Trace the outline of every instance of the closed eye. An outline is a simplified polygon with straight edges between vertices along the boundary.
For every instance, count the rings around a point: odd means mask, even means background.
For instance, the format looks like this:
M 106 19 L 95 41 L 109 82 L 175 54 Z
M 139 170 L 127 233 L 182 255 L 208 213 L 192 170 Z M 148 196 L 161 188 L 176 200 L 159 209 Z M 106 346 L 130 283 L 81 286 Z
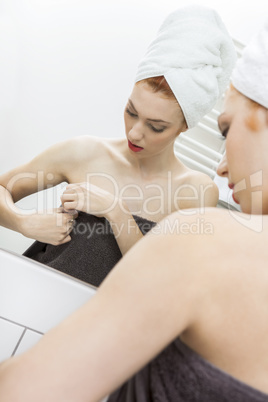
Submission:
M 159 128 L 154 127 L 151 123 L 147 123 L 148 127 L 153 131 L 157 133 L 162 133 L 166 128 L 167 127 L 162 127 L 158 129 Z M 133 118 L 137 118 L 139 116 L 135 113 L 131 112 L 129 108 L 126 108 L 125 110 L 128 115 Z
M 133 113 L 127 108 L 126 109 L 126 113 L 127 113 L 132 117 L 137 117 L 137 114 Z
M 229 132 L 229 127 L 227 128 L 226 129 L 222 131 L 222 135 L 225 140 L 227 138 L 228 130 Z
M 226 139 L 229 129 L 230 124 L 228 123 L 229 119 L 226 113 L 224 111 L 218 118 L 218 127 L 222 135 L 223 139 Z
M 167 127 L 163 127 L 158 129 L 153 126 L 154 125 L 148 124 L 149 128 L 151 128 L 154 132 L 158 133 L 162 133 L 166 128 Z

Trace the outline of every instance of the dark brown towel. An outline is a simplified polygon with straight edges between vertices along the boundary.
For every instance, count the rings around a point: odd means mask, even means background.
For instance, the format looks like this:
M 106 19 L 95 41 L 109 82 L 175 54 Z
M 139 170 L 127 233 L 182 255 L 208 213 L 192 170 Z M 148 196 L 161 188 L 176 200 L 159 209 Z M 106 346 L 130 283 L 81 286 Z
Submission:
M 216 402 L 268 402 L 268 394 L 265 394 L 243 383 L 212 365 L 188 347 L 178 339 L 172 343 L 150 363 L 110 396 L 107 402 Z
M 121 259 L 122 255 L 118 246 L 111 227 L 108 221 L 104 218 L 100 218 L 81 212 L 80 212 L 71 235 L 72 240 L 62 245 L 54 246 L 36 241 L 25 251 L 23 255 L 32 259 L 40 262 L 95 286 L 99 286 L 102 281 L 119 260 Z M 142 233 L 145 234 L 156 224 L 139 216 L 133 216 Z

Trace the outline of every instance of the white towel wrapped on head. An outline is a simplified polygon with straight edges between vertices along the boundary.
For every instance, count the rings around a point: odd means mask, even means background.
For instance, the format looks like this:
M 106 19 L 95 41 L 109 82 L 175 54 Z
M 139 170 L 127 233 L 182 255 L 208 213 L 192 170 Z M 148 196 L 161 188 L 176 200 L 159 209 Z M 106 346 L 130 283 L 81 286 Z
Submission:
M 227 87 L 236 59 L 236 52 L 232 40 L 219 16 L 214 10 L 199 6 L 192 6 L 176 10 L 167 17 L 159 29 L 156 39 L 151 43 L 144 57 L 139 64 L 135 82 L 144 79 L 163 75 L 168 83 L 183 111 L 188 127 L 193 128 L 202 117 L 212 109 L 219 97 Z
M 268 108 L 268 19 L 264 26 L 257 35 L 255 35 L 243 51 L 242 56 L 238 61 L 233 72 L 231 80 L 235 88 L 240 92 L 249 98 L 267 108 Z

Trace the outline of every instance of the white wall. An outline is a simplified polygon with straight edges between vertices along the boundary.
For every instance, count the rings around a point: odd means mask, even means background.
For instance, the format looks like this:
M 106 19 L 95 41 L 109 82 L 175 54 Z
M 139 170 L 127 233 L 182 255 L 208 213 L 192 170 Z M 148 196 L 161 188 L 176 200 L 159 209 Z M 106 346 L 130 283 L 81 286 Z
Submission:
M 123 108 L 132 87 L 137 65 L 164 18 L 170 12 L 177 8 L 192 3 L 185 0 L 167 0 L 160 2 L 145 0 L 103 0 L 99 1 L 85 0 L 0 0 L 0 174 L 28 160 L 53 143 L 78 135 L 89 134 L 106 137 L 123 136 Z M 245 43 L 257 32 L 265 17 L 265 4 L 263 0 L 256 0 L 247 4 L 243 1 L 209 0 L 200 0 L 193 3 L 212 7 L 219 12 L 231 35 Z M 21 252 L 33 241 L 6 229 L 0 227 L 0 247 Z M 34 205 L 36 198 L 31 197 L 21 204 L 26 208 Z

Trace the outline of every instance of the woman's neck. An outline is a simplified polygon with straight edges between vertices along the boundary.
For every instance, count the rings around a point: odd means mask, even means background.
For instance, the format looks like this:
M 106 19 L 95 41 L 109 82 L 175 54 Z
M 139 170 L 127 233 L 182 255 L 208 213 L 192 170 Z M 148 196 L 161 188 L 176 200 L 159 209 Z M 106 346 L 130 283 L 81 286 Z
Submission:
M 180 164 L 180 162 L 177 158 L 174 153 L 173 146 L 166 149 L 159 153 L 147 156 L 139 155 L 131 155 L 129 149 L 127 149 L 127 158 L 130 162 L 132 164 L 133 168 L 137 170 L 143 178 L 147 178 L 165 173 L 169 171 L 177 170 Z M 182 163 L 180 167 L 183 167 Z

